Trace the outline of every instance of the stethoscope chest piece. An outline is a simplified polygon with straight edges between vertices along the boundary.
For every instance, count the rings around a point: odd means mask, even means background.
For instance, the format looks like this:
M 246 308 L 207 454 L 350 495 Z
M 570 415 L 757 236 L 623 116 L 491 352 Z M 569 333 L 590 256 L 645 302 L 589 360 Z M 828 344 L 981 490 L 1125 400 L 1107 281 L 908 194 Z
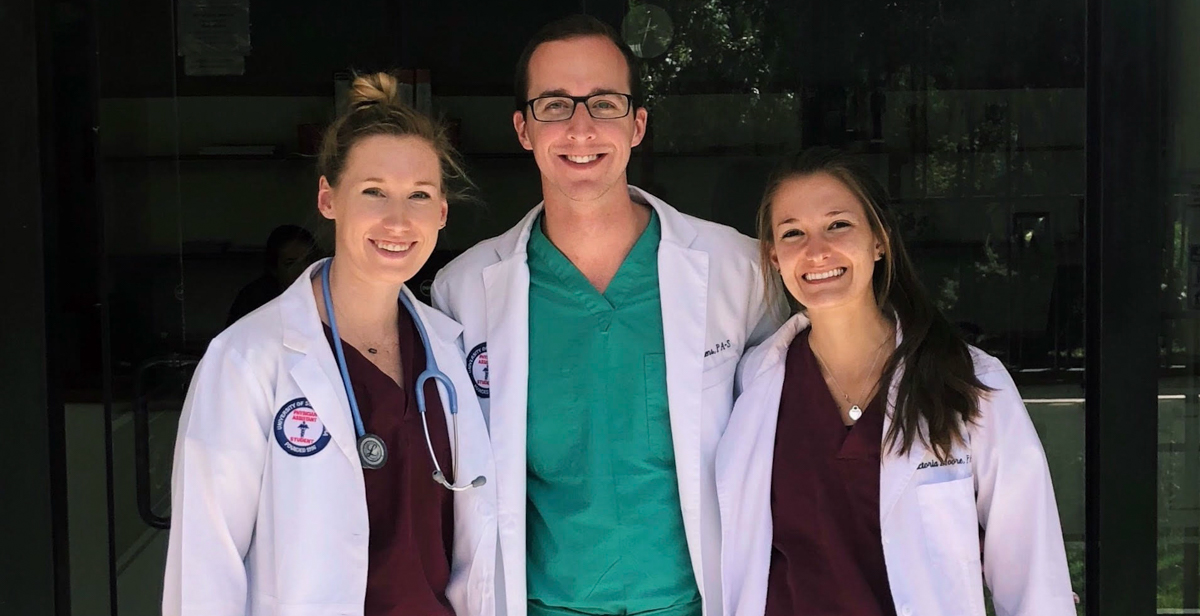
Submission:
M 384 466 L 388 458 L 387 448 L 383 440 L 379 436 L 369 433 L 367 433 L 357 439 L 357 447 L 360 460 L 363 467 L 367 469 L 376 470 Z
M 417 312 L 410 299 L 401 291 L 399 299 L 411 316 L 425 351 L 426 367 L 416 380 L 416 401 L 431 462 L 434 469 L 433 477 L 436 482 L 453 491 L 462 491 L 485 485 L 486 479 L 482 476 L 476 477 L 469 485 L 457 486 L 446 479 L 438 462 L 429 431 L 424 393 L 424 384 L 431 379 L 444 386 L 453 426 L 452 463 L 451 471 L 458 473 L 458 419 L 457 396 L 454 384 L 447 375 L 439 371 L 428 336 Z M 375 470 L 385 466 L 388 456 L 386 444 L 379 436 L 366 432 L 351 382 L 333 307 L 329 278 L 332 260 L 326 260 L 321 271 L 323 300 L 332 335 L 335 354 L 357 436 L 357 449 L 362 468 Z

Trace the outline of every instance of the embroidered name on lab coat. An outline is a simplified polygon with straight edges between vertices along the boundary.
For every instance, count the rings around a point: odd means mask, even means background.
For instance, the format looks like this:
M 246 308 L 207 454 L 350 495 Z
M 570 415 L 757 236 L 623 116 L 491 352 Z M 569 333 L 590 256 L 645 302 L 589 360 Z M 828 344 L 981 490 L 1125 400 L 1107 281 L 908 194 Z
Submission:
M 728 338 L 727 340 L 717 343 L 703 354 L 705 358 L 729 349 L 733 346 Z
M 953 458 L 943 461 L 934 460 L 922 462 L 918 465 L 917 470 L 921 470 L 929 468 L 937 468 L 943 466 L 950 466 L 970 463 L 971 459 L 970 454 L 968 454 L 962 458 Z

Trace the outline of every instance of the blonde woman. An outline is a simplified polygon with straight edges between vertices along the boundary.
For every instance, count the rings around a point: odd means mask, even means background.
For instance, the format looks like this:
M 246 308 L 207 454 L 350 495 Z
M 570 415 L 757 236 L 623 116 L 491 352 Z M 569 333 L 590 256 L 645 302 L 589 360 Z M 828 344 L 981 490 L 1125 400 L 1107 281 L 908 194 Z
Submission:
M 235 323 L 213 341 L 197 369 L 180 420 L 172 488 L 172 517 L 163 609 L 164 615 L 227 616 L 288 614 L 382 616 L 492 614 L 496 531 L 492 457 L 487 431 L 457 342 L 461 326 L 418 300 L 405 284 L 429 258 L 447 218 L 449 182 L 462 178 L 446 136 L 433 121 L 396 101 L 396 81 L 385 73 L 355 79 L 351 108 L 328 129 L 320 156 L 319 212 L 335 224 L 335 257 L 314 264 L 279 297 Z

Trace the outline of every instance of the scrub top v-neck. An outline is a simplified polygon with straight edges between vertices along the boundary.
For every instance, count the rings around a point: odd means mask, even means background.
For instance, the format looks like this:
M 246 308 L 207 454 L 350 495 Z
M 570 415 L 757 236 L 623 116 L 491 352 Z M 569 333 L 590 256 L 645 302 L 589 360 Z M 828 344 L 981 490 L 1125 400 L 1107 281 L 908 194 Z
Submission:
M 688 552 L 679 497 L 666 390 L 666 375 L 657 255 L 661 231 L 657 215 L 651 209 L 651 220 L 604 292 L 600 293 L 543 233 L 540 218 L 534 225 L 528 245 L 530 278 L 527 470 L 527 582 L 530 616 L 557 614 L 637 614 L 652 612 L 657 616 L 689 616 L 701 614 L 699 594 Z

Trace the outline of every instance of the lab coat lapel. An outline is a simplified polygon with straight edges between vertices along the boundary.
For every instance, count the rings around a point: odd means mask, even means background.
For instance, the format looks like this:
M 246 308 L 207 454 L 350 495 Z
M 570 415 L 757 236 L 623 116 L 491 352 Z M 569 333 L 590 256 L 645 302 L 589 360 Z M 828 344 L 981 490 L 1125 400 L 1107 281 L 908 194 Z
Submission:
M 709 266 L 708 253 L 689 248 L 696 235 L 695 229 L 676 211 L 652 196 L 640 193 L 659 215 L 662 231 L 658 252 L 659 285 L 666 363 L 668 402 L 682 513 L 693 565 L 698 573 L 704 570 L 700 548 L 702 532 L 701 514 L 703 498 L 704 466 L 702 458 L 702 389 L 703 357 L 706 344 Z
M 918 465 L 924 457 L 925 450 L 917 440 L 905 456 L 897 456 L 889 449 L 886 440 L 894 419 L 899 383 L 903 377 L 904 367 L 901 363 L 897 368 L 889 385 L 887 412 L 884 419 L 880 477 L 880 515 L 881 525 L 886 522 L 892 510 L 914 475 Z M 902 332 L 897 325 L 895 345 L 898 349 L 902 340 Z
M 322 422 L 340 451 L 356 465 L 360 464 L 357 452 L 357 437 L 347 397 L 336 361 L 324 333 L 311 286 L 311 279 L 323 264 L 323 260 L 314 264 L 285 291 L 281 308 L 285 346 L 304 355 L 290 370 L 291 376 Z
M 327 352 L 328 362 L 322 360 L 319 351 L 307 355 L 290 370 L 291 375 L 321 420 L 333 441 L 348 459 L 356 465 L 360 464 L 357 452 L 357 437 L 348 402 L 336 363 L 331 352 Z M 338 386 L 334 387 L 332 379 L 338 379 Z
M 508 254 L 501 256 L 503 260 L 487 267 L 483 271 L 487 332 L 490 402 L 489 422 L 496 479 L 499 539 L 508 614 L 525 614 L 525 570 L 527 401 L 529 353 L 528 346 L 529 291 L 530 279 L 525 250 L 531 219 L 527 218 L 524 229 Z
M 505 487 L 500 494 L 501 510 L 518 510 L 524 508 L 528 374 L 528 312 L 529 274 L 523 251 L 520 256 L 486 267 L 483 273 L 488 326 L 487 343 L 490 389 L 490 423 L 498 474 Z

